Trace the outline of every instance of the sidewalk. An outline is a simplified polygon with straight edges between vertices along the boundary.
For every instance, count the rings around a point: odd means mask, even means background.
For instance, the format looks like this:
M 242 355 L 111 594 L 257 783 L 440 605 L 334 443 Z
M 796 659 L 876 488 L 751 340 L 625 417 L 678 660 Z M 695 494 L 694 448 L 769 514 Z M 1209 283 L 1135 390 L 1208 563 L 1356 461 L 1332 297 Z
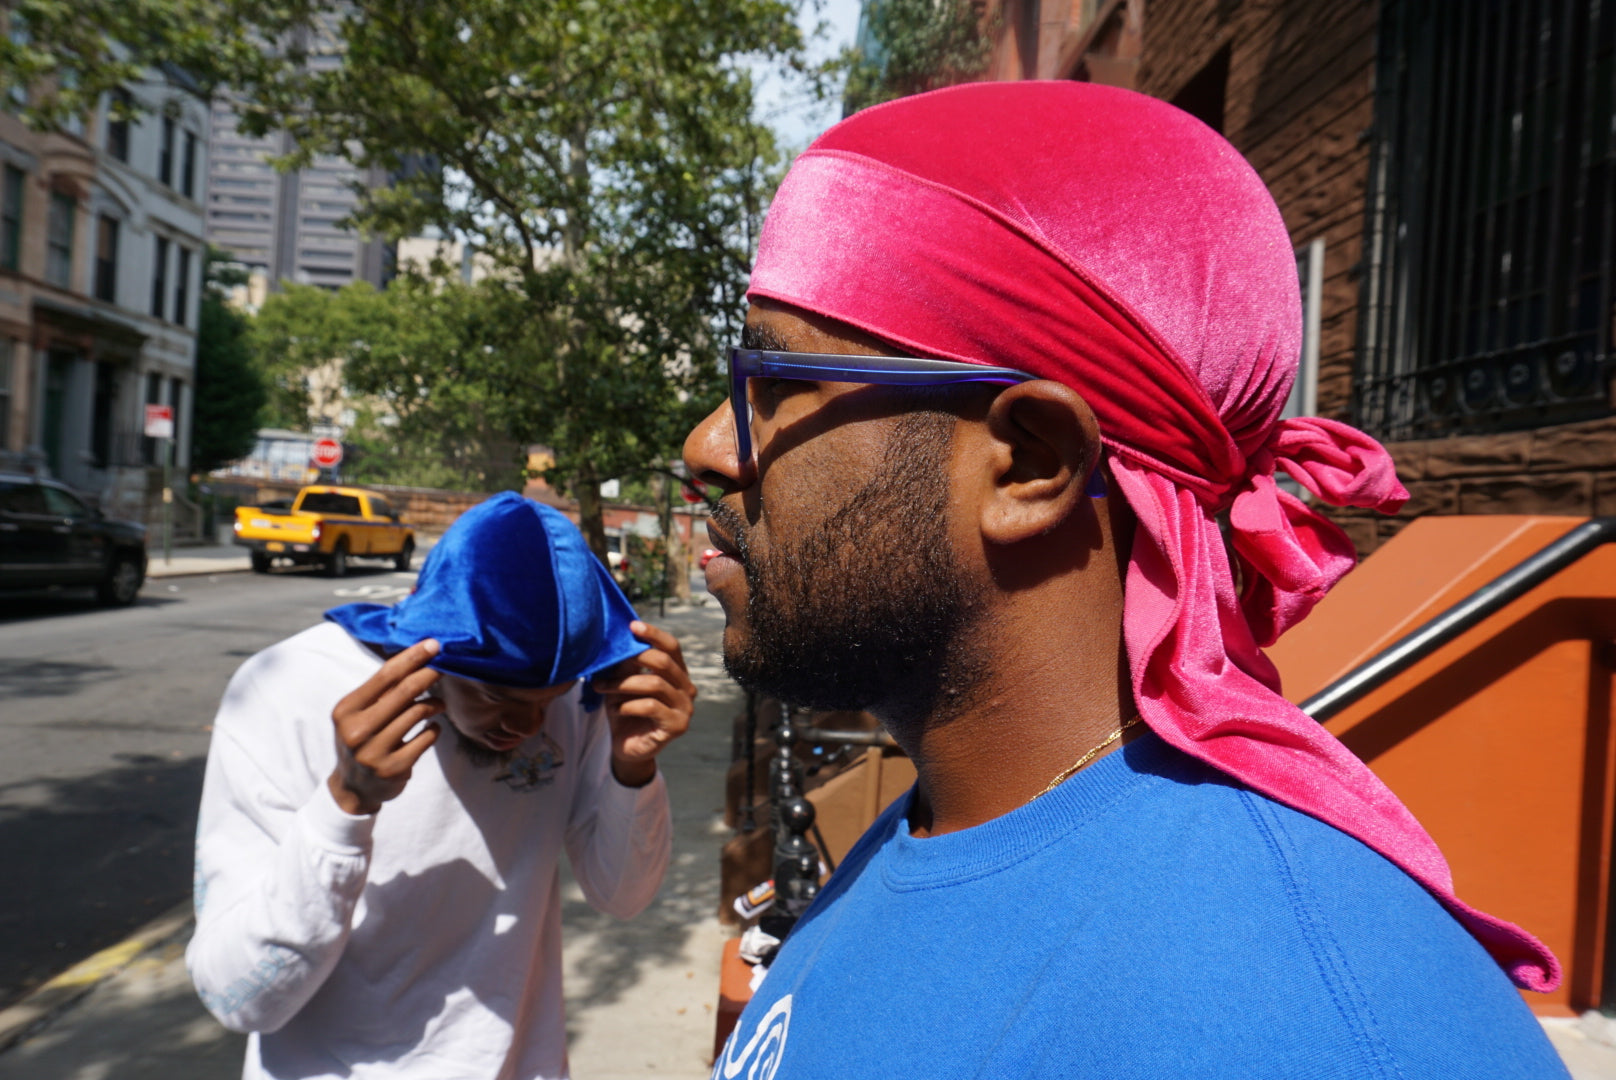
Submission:
M 147 579 L 250 571 L 250 558 L 246 548 L 231 543 L 203 546 L 173 547 L 171 560 L 165 560 L 160 543 L 155 547 L 148 547 Z M 417 567 L 439 537 L 435 535 L 417 534 L 414 566 Z M 353 565 L 359 567 L 382 565 L 358 557 Z
M 154 549 L 148 548 L 147 579 L 153 579 L 180 576 L 236 572 L 250 571 L 250 559 L 246 549 L 235 545 L 191 546 L 173 548 L 171 561 L 165 561 L 160 545 Z
M 659 1077 L 675 1080 L 705 1080 L 709 1076 L 723 932 L 716 921 L 720 845 L 729 834 L 722 824 L 722 800 L 730 747 L 730 718 L 740 709 L 741 693 L 723 674 L 720 655 L 723 618 L 716 605 L 671 607 L 655 621 L 681 637 L 688 665 L 701 692 L 691 730 L 660 759 L 669 784 L 674 822 L 674 859 L 658 897 L 644 913 L 627 924 L 592 911 L 570 873 L 563 872 L 564 975 L 567 992 L 569 1050 L 573 1075 L 581 1080 L 624 1080 Z M 181 907 L 129 939 L 73 967 L 18 1005 L 0 1014 L 0 1080 L 233 1080 L 240 1076 L 245 1039 L 220 1027 L 203 1009 L 191 988 L 182 957 L 193 923 Z

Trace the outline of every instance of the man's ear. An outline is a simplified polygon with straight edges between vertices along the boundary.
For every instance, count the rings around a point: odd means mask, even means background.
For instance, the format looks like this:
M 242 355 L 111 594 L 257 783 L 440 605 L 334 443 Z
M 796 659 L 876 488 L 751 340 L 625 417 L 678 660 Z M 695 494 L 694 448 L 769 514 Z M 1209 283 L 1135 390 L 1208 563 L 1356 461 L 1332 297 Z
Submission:
M 1097 466 L 1101 447 L 1098 422 L 1085 400 L 1072 389 L 1056 381 L 1040 380 L 1013 385 L 997 396 L 985 417 L 984 432 L 987 444 L 984 483 L 992 484 L 981 503 L 980 526 L 984 540 L 994 545 L 1008 545 L 1047 533 L 1061 525 L 1084 505 L 1090 474 Z

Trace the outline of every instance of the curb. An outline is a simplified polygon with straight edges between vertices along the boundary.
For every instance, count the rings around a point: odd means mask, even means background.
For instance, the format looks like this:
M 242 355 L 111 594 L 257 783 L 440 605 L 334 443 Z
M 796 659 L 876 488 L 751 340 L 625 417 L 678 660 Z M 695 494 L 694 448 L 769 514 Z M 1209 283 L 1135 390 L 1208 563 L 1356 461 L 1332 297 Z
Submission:
M 0 1052 L 4 1052 L 45 1027 L 63 1012 L 106 980 L 119 973 L 140 957 L 167 943 L 187 930 L 193 917 L 191 903 L 188 899 L 143 926 L 121 942 L 100 951 L 67 969 L 39 987 L 18 1003 L 0 1012 Z
M 237 573 L 245 573 L 250 571 L 250 566 L 231 566 L 221 568 L 169 570 L 165 569 L 154 573 L 149 568 L 145 580 L 150 581 L 178 577 L 207 576 Z

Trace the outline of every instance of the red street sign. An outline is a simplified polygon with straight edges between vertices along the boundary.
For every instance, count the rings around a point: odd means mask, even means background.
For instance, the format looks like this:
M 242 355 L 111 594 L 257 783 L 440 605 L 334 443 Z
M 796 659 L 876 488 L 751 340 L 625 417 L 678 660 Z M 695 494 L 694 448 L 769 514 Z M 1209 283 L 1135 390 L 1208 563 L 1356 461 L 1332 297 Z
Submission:
M 697 489 L 687 482 L 681 485 L 681 494 L 684 501 L 690 504 L 697 504 L 702 503 L 705 499 L 704 495 Z
M 143 434 L 149 438 L 170 439 L 174 438 L 174 418 L 172 405 L 148 404 L 144 408 L 144 417 Z
M 327 438 L 321 438 L 314 443 L 311 455 L 312 463 L 320 468 L 333 468 L 343 460 L 343 451 L 341 443 L 337 439 Z

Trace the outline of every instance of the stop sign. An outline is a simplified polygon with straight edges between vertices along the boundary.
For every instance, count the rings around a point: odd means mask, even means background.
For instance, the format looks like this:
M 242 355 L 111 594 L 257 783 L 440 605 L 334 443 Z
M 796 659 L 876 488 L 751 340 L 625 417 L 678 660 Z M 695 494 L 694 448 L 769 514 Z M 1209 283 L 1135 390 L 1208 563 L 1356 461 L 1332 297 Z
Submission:
M 337 440 L 329 437 L 319 439 L 314 443 L 311 456 L 312 463 L 321 468 L 333 468 L 342 461 L 343 455 L 342 444 Z

